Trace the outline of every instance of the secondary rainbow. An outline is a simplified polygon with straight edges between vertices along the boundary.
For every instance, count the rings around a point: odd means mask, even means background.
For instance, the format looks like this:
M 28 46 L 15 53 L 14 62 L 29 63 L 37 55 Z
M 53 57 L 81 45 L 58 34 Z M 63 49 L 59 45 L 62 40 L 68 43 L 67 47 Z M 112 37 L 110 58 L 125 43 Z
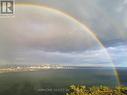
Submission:
M 18 3 L 20 4 L 16 4 L 15 8 L 17 6 L 29 6 L 33 8 L 33 7 L 38 8 L 42 8 L 49 11 L 54 12 L 67 18 L 71 20 L 80 26 L 92 36 L 104 50 L 105 52 L 105 53 L 110 60 L 111 64 L 112 64 L 113 70 L 117 80 L 118 84 L 119 85 L 120 85 L 120 81 L 117 71 L 113 62 L 112 59 L 107 51 L 104 46 L 93 31 L 92 29 L 91 29 L 86 25 L 82 23 L 72 16 L 67 13 L 64 12 L 50 7 L 43 5 L 38 5 L 30 4 Z

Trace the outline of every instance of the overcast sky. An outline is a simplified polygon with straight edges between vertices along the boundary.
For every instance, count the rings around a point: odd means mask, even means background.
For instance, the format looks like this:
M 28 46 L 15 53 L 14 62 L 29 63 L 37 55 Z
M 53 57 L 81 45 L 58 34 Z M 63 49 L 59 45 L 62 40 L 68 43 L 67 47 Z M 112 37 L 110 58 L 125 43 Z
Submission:
M 127 66 L 126 61 L 127 63 L 127 10 L 127 0 L 35 0 L 16 0 L 16 4 L 25 3 L 39 5 L 43 6 L 43 5 L 66 13 L 66 15 L 61 14 L 56 12 L 52 10 L 48 10 L 45 8 L 33 7 L 29 5 L 27 6 L 16 6 L 16 10 L 15 17 L 11 18 L 0 18 L 0 65 L 13 64 L 56 64 L 69 65 L 92 66 L 112 66 L 112 62 L 116 66 Z M 67 16 L 67 14 L 73 16 L 77 20 L 86 26 L 88 26 L 96 35 L 100 41 L 98 42 L 91 34 L 80 25 Z M 100 45 L 100 42 L 106 47 L 105 49 Z

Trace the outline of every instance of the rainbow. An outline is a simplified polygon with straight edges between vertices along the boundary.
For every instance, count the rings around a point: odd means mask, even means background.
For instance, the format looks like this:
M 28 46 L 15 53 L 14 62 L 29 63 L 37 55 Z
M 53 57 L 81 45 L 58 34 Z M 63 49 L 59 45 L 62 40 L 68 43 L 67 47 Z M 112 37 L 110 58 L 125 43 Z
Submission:
M 100 46 L 100 47 L 104 49 L 105 53 L 110 60 L 111 64 L 113 68 L 113 72 L 115 75 L 118 83 L 118 87 L 120 85 L 120 81 L 119 76 L 114 64 L 112 59 L 110 55 L 104 46 L 96 35 L 93 31 L 93 30 L 88 27 L 87 25 L 82 23 L 72 16 L 65 12 L 58 10 L 54 8 L 49 7 L 44 5 L 39 5 L 29 4 L 19 3 L 15 5 L 15 7 L 18 6 L 29 6 L 33 8 L 42 8 L 48 11 L 50 11 L 58 14 L 59 15 L 63 16 L 69 19 L 75 23 L 80 26 L 87 32 L 91 35 L 91 38 L 92 36 L 94 40 L 97 41 Z

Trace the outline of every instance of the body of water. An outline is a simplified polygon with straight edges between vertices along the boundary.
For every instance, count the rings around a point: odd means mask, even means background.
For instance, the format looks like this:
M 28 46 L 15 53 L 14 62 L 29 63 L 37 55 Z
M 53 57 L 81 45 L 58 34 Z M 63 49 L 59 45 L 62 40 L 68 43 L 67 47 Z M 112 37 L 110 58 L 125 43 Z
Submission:
M 116 77 L 114 74 L 112 69 L 110 68 L 82 68 L 80 69 L 72 69 L 46 70 L 42 70 L 34 72 L 20 72 L 6 73 L 0 74 L 0 95 L 65 95 L 66 92 L 68 87 L 71 85 L 76 84 L 80 85 L 93 86 L 105 85 L 106 86 L 113 87 L 118 85 L 118 82 Z M 125 69 L 120 68 L 118 69 L 120 80 L 122 85 L 127 85 L 127 74 L 126 72 L 127 68 Z

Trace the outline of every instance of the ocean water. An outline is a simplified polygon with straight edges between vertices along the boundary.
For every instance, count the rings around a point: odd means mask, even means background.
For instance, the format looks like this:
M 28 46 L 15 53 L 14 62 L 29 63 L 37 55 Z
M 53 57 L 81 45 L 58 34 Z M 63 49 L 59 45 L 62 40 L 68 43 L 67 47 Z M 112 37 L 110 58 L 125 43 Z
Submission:
M 103 85 L 111 87 L 114 87 L 118 85 L 118 82 L 115 75 L 114 74 L 112 69 L 110 68 L 82 68 L 78 69 L 72 69 L 46 70 L 42 70 L 34 72 L 20 72 L 6 73 L 0 74 L 0 95 L 66 95 L 64 94 L 68 91 L 68 87 L 73 84 L 77 85 L 96 86 Z M 123 85 L 127 85 L 127 72 L 126 74 L 127 67 L 126 69 L 119 68 L 117 69 L 119 74 L 121 84 Z
M 122 84 L 120 85 L 127 86 L 127 67 L 122 67 L 120 68 L 116 68 L 117 70 L 118 75 L 120 83 Z

